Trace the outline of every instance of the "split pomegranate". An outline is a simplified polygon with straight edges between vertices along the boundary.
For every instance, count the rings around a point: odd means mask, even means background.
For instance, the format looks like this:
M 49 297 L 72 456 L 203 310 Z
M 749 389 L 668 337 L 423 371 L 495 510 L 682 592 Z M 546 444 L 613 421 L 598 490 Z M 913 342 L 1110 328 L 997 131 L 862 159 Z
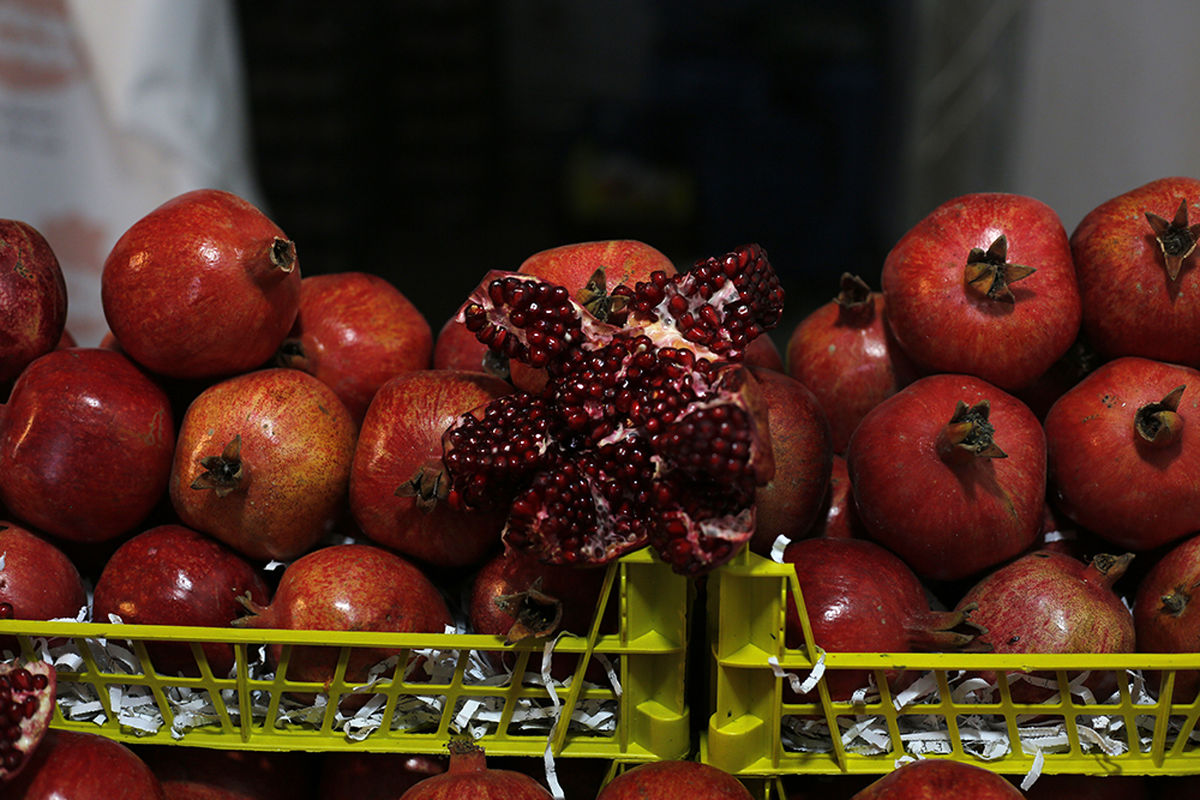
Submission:
M 1035 198 L 1003 193 L 976 193 L 959 196 L 939 206 L 902 236 L 886 257 L 881 277 L 888 322 L 901 348 L 925 371 L 973 374 L 1009 392 L 1021 389 L 1035 382 L 1075 341 L 1080 325 L 1081 308 L 1069 242 L 1060 219 L 1053 209 Z
M 1200 653 L 1200 596 L 1193 600 L 1200 585 L 1200 535 L 1193 535 L 1174 546 L 1162 556 L 1138 583 L 1133 609 L 1138 652 L 1154 653 Z M 1174 673 L 1173 702 L 1190 703 L 1195 699 L 1200 685 L 1200 672 L 1193 670 L 1179 670 Z M 1162 675 L 1153 671 L 1149 676 L 1157 691 Z
M 898 554 L 924 579 L 953 580 L 975 575 L 1028 549 L 1040 531 L 1046 487 L 1046 442 L 1040 422 L 1022 402 L 981 379 L 964 375 L 939 374 L 923 377 L 877 405 L 864 418 L 853 435 L 847 453 L 847 464 L 858 516 L 872 538 Z
M 843 538 L 811 538 L 791 543 L 783 552 L 783 561 L 795 568 L 815 645 L 831 652 L 896 652 L 959 650 L 971 643 L 975 633 L 969 607 L 950 612 L 932 611 L 924 585 L 906 564 L 885 548 L 867 540 Z M 867 687 L 869 674 L 867 670 L 827 670 L 824 679 L 833 700 L 847 701 L 857 689 Z M 788 602 L 785 645 L 796 650 L 805 644 L 800 616 L 794 602 Z M 893 671 L 887 677 L 892 690 L 901 688 L 911 676 Z
M 107 325 L 130 357 L 153 372 L 180 378 L 215 378 L 253 369 L 269 361 L 287 335 L 297 315 L 301 281 L 294 243 L 256 207 L 232 193 L 213 189 L 202 189 L 180 194 L 148 213 L 123 233 L 104 262 L 101 278 L 101 300 Z
M 1047 438 L 1051 495 L 1057 508 L 1082 527 L 1120 547 L 1140 551 L 1168 544 L 1200 529 L 1200 494 L 1196 490 L 1196 477 L 1200 472 L 1200 438 L 1186 432 L 1189 423 L 1200 426 L 1200 370 L 1128 355 L 1102 365 L 1057 400 L 1047 414 L 1044 425 Z
M 985 768 L 961 762 L 944 759 L 928 758 L 906 763 L 872 783 L 854 795 L 850 800 L 935 800 L 953 797 L 962 800 L 1021 800 L 1023 794 L 1002 776 Z
M 516 800 L 543 800 L 553 797 L 547 789 L 530 776 L 516 771 L 488 768 L 483 748 L 471 742 L 455 738 L 449 743 L 450 759 L 446 772 L 426 778 L 413 785 L 400 796 L 401 800 Z
M 190 405 L 181 423 L 169 485 L 171 503 L 185 525 L 212 536 L 253 560 L 289 560 L 311 549 L 334 525 L 343 510 L 355 444 L 355 425 L 344 405 L 328 385 L 306 373 L 284 367 L 251 371 L 219 382 L 202 391 Z
M 0 663 L 0 785 L 11 780 L 27 766 L 47 731 L 56 700 L 56 673 L 53 666 L 46 662 L 17 660 Z M 4 797 L 11 796 L 5 787 Z
M 1088 564 L 1059 552 L 1040 550 L 1026 555 L 986 575 L 965 593 L 956 608 L 974 607 L 970 620 L 986 631 L 977 637 L 976 644 L 997 653 L 1131 653 L 1136 648 L 1133 616 L 1111 587 L 1125 572 L 1133 556 L 1096 555 Z M 1010 688 L 1015 702 L 1043 702 L 1058 691 L 1054 673 L 1036 674 L 1033 682 L 1023 680 L 1014 672 Z M 1116 689 L 1115 675 L 1095 671 L 1083 682 L 1101 703 Z M 1054 689 L 1035 685 L 1040 681 L 1049 681 Z M 1068 672 L 1069 680 L 1076 680 L 1079 672 Z M 998 677 L 991 673 L 984 676 L 993 681 Z
M 695 761 L 673 759 L 644 763 L 631 767 L 617 776 L 601 789 L 595 800 L 641 800 L 648 797 L 657 800 L 749 800 L 752 796 L 748 789 L 734 776 L 714 766 Z
M 72 800 L 168 800 L 161 783 L 148 766 L 130 747 L 99 734 L 66 730 L 51 730 L 33 755 L 28 768 L 13 780 L 2 786 L 5 800 L 58 800 L 63 797 Z
M 56 348 L 64 335 L 67 310 L 67 290 L 59 262 L 45 238 L 31 225 L 17 220 L 0 219 L 0 381 L 12 380 L 34 359 Z
M 465 415 L 446 432 L 443 459 L 450 482 L 448 499 L 464 507 L 506 509 L 505 542 L 551 563 L 602 564 L 649 543 L 672 568 L 684 574 L 698 574 L 730 559 L 754 532 L 754 488 L 770 479 L 774 470 L 764 407 L 755 378 L 740 363 L 750 342 L 780 320 L 783 292 L 762 248 L 750 244 L 722 257 L 706 259 L 674 277 L 661 270 L 632 287 L 618 285 L 600 305 L 606 311 L 603 320 L 574 299 L 566 288 L 515 273 L 490 273 L 459 313 L 464 324 L 501 356 L 547 370 L 549 379 L 540 394 L 517 393 L 494 402 L 479 415 Z

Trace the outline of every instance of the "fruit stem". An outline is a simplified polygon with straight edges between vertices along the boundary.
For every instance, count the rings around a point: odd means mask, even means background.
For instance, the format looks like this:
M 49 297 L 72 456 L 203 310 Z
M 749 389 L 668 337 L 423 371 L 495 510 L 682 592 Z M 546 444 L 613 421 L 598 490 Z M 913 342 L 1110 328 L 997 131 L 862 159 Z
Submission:
M 1161 401 L 1144 405 L 1137 410 L 1134 417 L 1134 429 L 1138 437 L 1152 447 L 1160 449 L 1173 444 L 1181 433 L 1184 421 L 1177 411 L 1182 395 L 1187 385 L 1180 385 L 1167 394 Z
M 870 320 L 873 316 L 874 306 L 869 285 L 860 277 L 847 272 L 843 272 L 840 279 L 839 292 L 834 298 L 834 302 L 839 306 L 839 319 L 860 324 Z
M 1105 553 L 1101 553 L 1094 556 L 1082 575 L 1085 581 L 1111 589 L 1116 582 L 1127 570 L 1135 555 L 1129 552 L 1119 556 Z
M 472 772 L 481 772 L 486 770 L 486 756 L 483 748 L 474 742 L 464 738 L 456 738 L 450 740 L 447 746 L 450 753 L 450 758 L 447 772 L 453 773 Z
M 906 628 L 909 645 L 914 650 L 938 651 L 959 650 L 971 645 L 977 637 L 986 633 L 986 629 L 970 621 L 970 614 L 977 609 L 977 603 L 971 603 L 952 611 L 931 611 L 914 615 L 908 621 Z
M 275 237 L 271 244 L 268 252 L 270 263 L 277 269 L 284 273 L 290 273 L 295 269 L 297 261 L 296 249 L 293 242 L 285 238 Z
M 967 463 L 979 458 L 1003 458 L 1007 456 L 994 441 L 994 427 L 988 420 L 990 409 L 989 401 L 985 399 L 970 407 L 960 400 L 950 419 L 938 434 L 936 445 L 937 452 L 945 463 Z

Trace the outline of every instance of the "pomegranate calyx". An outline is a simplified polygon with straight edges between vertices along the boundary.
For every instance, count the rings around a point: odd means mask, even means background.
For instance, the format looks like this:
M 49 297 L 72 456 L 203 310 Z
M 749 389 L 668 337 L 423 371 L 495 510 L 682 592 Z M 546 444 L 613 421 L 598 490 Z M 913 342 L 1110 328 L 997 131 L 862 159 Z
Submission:
M 230 625 L 234 627 L 260 627 L 264 615 L 268 613 L 268 607 L 260 605 L 252 599 L 251 592 L 247 591 L 235 597 L 236 601 L 247 610 L 250 614 L 237 617 L 230 621 Z
M 833 300 L 838 306 L 841 314 L 851 314 L 856 317 L 865 311 L 869 313 L 874 305 L 871 300 L 871 290 L 868 284 L 860 277 L 849 272 L 843 272 L 840 279 L 839 291 Z
M 191 484 L 193 490 L 213 490 L 217 497 L 222 498 L 235 491 L 244 487 L 244 469 L 240 454 L 241 442 L 240 434 L 236 434 L 224 448 L 221 454 L 202 458 L 198 463 L 206 470 L 196 477 Z
M 297 262 L 297 257 L 295 245 L 292 241 L 281 237 L 276 237 L 272 242 L 269 249 L 269 260 L 274 268 L 285 274 L 291 273 L 295 269 Z
M 563 605 L 559 599 L 542 591 L 543 578 L 539 575 L 525 591 L 499 596 L 492 601 L 502 611 L 514 617 L 514 623 L 506 634 L 505 644 L 513 644 L 525 639 L 550 636 L 557 631 L 562 619 Z
M 1132 552 L 1119 555 L 1100 553 L 1092 558 L 1083 574 L 1083 580 L 1111 589 L 1118 579 L 1124 575 L 1135 556 Z
M 393 492 L 394 496 L 415 498 L 417 508 L 425 512 L 430 512 L 437 506 L 438 502 L 447 500 L 450 494 L 451 483 L 448 479 L 444 468 L 439 464 L 434 463 L 420 466 L 410 479 L 399 486 Z
M 981 248 L 972 248 L 968 256 L 964 273 L 966 283 L 974 289 L 990 299 L 1012 304 L 1016 301 L 1009 285 L 1027 277 L 1036 271 L 1035 267 L 1008 263 L 1007 258 L 1008 243 L 1005 235 L 1001 234 L 994 240 L 986 251 Z
M 1189 225 L 1187 203 L 1186 199 L 1181 199 L 1174 217 L 1171 221 L 1151 212 L 1145 212 L 1145 216 L 1153 232 L 1163 254 L 1167 273 L 1170 280 L 1175 282 L 1181 270 L 1183 260 L 1192 254 L 1200 237 L 1200 223 Z
M 952 463 L 962 463 L 972 461 L 977 458 L 1004 458 L 1008 456 L 994 441 L 995 428 L 989 421 L 990 406 L 988 400 L 984 399 L 971 406 L 960 400 L 957 404 L 954 412 L 949 420 L 939 433 L 937 444 L 938 453 L 944 461 Z
M 620 315 L 628 307 L 628 297 L 610 294 L 607 289 L 607 280 L 606 273 L 603 267 L 598 267 L 578 294 L 579 304 L 600 321 L 605 322 L 611 321 L 615 315 Z
M 1176 618 L 1181 617 L 1191 599 L 1190 593 L 1184 586 L 1176 586 L 1171 592 L 1160 597 L 1161 604 L 1161 612 Z
M 910 647 L 914 650 L 939 651 L 962 650 L 974 644 L 978 638 L 987 633 L 987 629 L 972 622 L 970 618 L 971 613 L 978 608 L 977 603 L 970 603 L 959 609 L 947 611 L 930 611 L 914 615 L 906 622 L 906 632 Z
M 476 772 L 483 772 L 486 768 L 486 757 L 483 747 L 471 740 L 464 738 L 453 738 L 447 744 L 447 748 L 450 754 L 450 759 L 447 769 L 447 773 Z
M 304 349 L 302 342 L 299 338 L 287 338 L 281 344 L 276 353 L 274 362 L 277 366 L 305 370 L 308 364 L 308 356 Z
M 1156 448 L 1163 448 L 1173 443 L 1178 439 L 1185 420 L 1177 411 L 1183 393 L 1187 385 L 1180 385 L 1169 392 L 1161 401 L 1149 403 L 1139 407 L 1134 417 L 1134 428 L 1140 440 Z

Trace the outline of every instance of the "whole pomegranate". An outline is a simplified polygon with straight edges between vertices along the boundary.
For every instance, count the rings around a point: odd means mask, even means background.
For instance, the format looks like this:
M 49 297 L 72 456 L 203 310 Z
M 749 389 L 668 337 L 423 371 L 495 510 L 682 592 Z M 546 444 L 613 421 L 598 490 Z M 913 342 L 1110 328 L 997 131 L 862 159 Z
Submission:
M 552 798 L 550 792 L 533 778 L 521 772 L 488 768 L 483 748 L 467 740 L 455 739 L 449 743 L 450 758 L 447 770 L 443 773 L 428 777 L 416 783 L 399 796 L 401 800 L 540 800 Z
M 1133 557 L 1100 554 L 1087 563 L 1059 552 L 1039 549 L 987 574 L 964 594 L 957 607 L 960 611 L 972 605 L 971 622 L 984 629 L 975 642 L 997 653 L 1129 653 L 1135 650 L 1135 634 L 1132 614 L 1111 587 L 1123 575 Z M 1012 697 L 1018 702 L 1043 702 L 1056 691 L 1019 680 L 1011 684 Z M 1102 703 L 1116 686 L 1113 674 L 1097 672 L 1087 679 L 1087 685 Z M 1054 673 L 1040 676 L 1054 682 Z
M 486 373 L 507 380 L 510 374 L 508 361 L 499 358 L 487 345 L 477 339 L 456 317 L 452 316 L 443 325 L 435 339 L 432 364 L 434 369 L 443 370 L 461 370 Z
M 792 332 L 786 348 L 787 372 L 806 386 L 814 393 L 830 425 L 834 452 L 844 453 L 854 429 L 869 410 L 915 378 L 915 370 L 905 353 L 895 342 L 886 321 L 883 293 L 875 292 L 858 276 L 843 272 L 839 292 L 834 299 L 817 308 L 800 321 Z
M 55 254 L 40 232 L 26 222 L 0 218 L 0 381 L 12 380 L 34 359 L 56 348 L 64 334 L 68 300 L 64 277 Z
M 1200 473 L 1200 439 L 1185 432 L 1188 421 L 1200 426 L 1200 370 L 1128 355 L 1104 364 L 1057 400 L 1045 417 L 1050 487 L 1055 505 L 1078 525 L 1121 547 L 1140 551 L 1167 544 L 1200 529 L 1200 493 L 1196 492 L 1196 475 Z
M 31 363 L 17 379 L 0 419 L 0 500 L 11 515 L 45 533 L 71 541 L 98 542 L 113 539 L 133 530 L 165 495 L 175 441 L 175 428 L 167 396 L 161 388 L 123 354 L 100 348 L 54 350 Z
M 478 565 L 498 547 L 503 518 L 497 510 L 469 511 L 448 503 L 449 482 L 441 461 L 443 434 L 459 417 L 513 391 L 510 384 L 482 373 L 448 370 L 422 370 L 397 375 L 381 386 L 363 421 L 354 455 L 349 485 L 349 510 L 363 533 L 373 541 L 426 563 L 444 566 Z
M 96 582 L 93 599 L 93 619 L 105 623 L 111 614 L 119 616 L 124 623 L 135 624 L 224 627 L 246 612 L 238 598 L 246 596 L 259 605 L 266 605 L 270 596 L 264 580 L 250 563 L 218 541 L 182 525 L 164 524 L 139 533 L 122 544 L 107 561 Z M 199 675 L 196 660 L 188 643 L 149 642 L 146 649 L 156 671 L 167 674 Z M 232 644 L 206 643 L 200 645 L 213 675 L 220 677 L 228 676 L 235 662 Z
M 858 517 L 845 458 L 836 454 L 833 456 L 829 486 L 820 514 L 815 522 L 806 532 L 806 536 L 837 538 L 868 538 L 868 534 Z
M 45 538 L 17 524 L 5 521 L 0 523 L 0 618 L 31 619 L 75 618 L 80 610 L 87 606 L 87 592 L 79 572 L 72 560 L 59 548 Z
M 892 553 L 871 541 L 845 538 L 812 538 L 793 542 L 783 550 L 783 562 L 791 564 L 796 572 L 815 645 L 831 652 L 898 652 L 955 650 L 970 644 L 976 631 L 968 622 L 969 608 L 950 612 L 932 611 L 924 585 L 908 566 Z M 868 670 L 827 670 L 824 678 L 833 700 L 848 700 L 857 689 L 868 686 Z M 789 602 L 786 620 L 786 645 L 794 650 L 804 645 L 804 632 L 795 602 Z M 893 688 L 901 688 L 908 676 L 896 672 L 888 675 Z
M 596 800 L 640 800 L 645 797 L 660 800 L 749 800 L 752 796 L 748 789 L 734 776 L 714 766 L 695 761 L 673 759 L 638 764 L 617 775 L 597 795 Z
M 1137 356 L 1200 368 L 1200 343 L 1193 333 L 1200 324 L 1200 273 L 1195 268 L 1195 250 L 1199 228 L 1200 179 L 1176 176 L 1155 180 L 1111 198 L 1085 215 L 1070 237 L 1082 307 L 1082 328 L 1092 346 L 1104 357 Z
M 14 800 L 57 800 L 61 798 L 73 800 L 168 800 L 162 785 L 146 763 L 126 745 L 99 734 L 66 730 L 54 730 L 49 732 L 30 760 L 28 768 L 15 778 L 4 785 L 4 798 Z
M 281 367 L 249 372 L 215 383 L 195 397 L 181 423 L 169 484 L 170 499 L 183 524 L 216 538 L 249 558 L 289 560 L 311 549 L 333 526 L 343 509 L 355 444 L 355 425 L 348 411 L 328 385 L 307 373 Z
M 1170 548 L 1138 583 L 1133 609 L 1138 652 L 1155 653 L 1200 653 L 1200 601 L 1193 603 L 1193 596 L 1200 585 L 1200 535 L 1193 535 Z M 1200 672 L 1193 670 L 1179 670 L 1175 672 L 1172 697 L 1175 702 L 1189 703 L 1194 700 L 1200 687 Z M 1160 681 L 1161 675 L 1155 673 L 1149 676 L 1156 687 Z
M 101 300 L 106 321 L 126 354 L 154 372 L 175 377 L 206 378 L 230 375 L 261 366 L 274 355 L 297 317 L 301 281 L 295 246 L 269 218 L 247 201 L 231 193 L 213 189 L 197 189 L 172 198 L 144 216 L 123 233 L 104 262 L 101 278 Z
M 356 421 L 360 423 L 371 400 L 380 385 L 396 374 L 430 367 L 433 342 L 430 325 L 414 304 L 391 283 L 382 277 L 362 272 L 339 272 L 302 278 L 300 289 L 299 312 L 291 331 L 280 347 L 276 360 L 280 365 L 300 369 L 316 376 L 332 387 Z
M 905 763 L 872 783 L 854 795 L 850 800 L 939 800 L 952 797 L 964 800 L 1021 800 L 1023 794 L 1003 777 L 985 768 L 956 761 L 929 758 Z
M 1048 205 L 1034 198 L 1008 193 L 976 193 L 959 196 L 939 206 L 904 234 L 885 258 L 881 278 L 888 322 L 901 348 L 925 371 L 973 374 L 1009 392 L 1032 384 L 1073 345 L 1080 327 L 1081 308 L 1069 242 L 1059 217 Z
M 344 544 L 318 548 L 287 565 L 269 605 L 246 604 L 253 614 L 234 621 L 237 626 L 256 628 L 332 631 L 382 631 L 420 633 L 442 633 L 454 621 L 440 592 L 422 571 L 401 556 L 372 545 Z M 287 679 L 295 681 L 329 682 L 333 677 L 338 657 L 338 648 L 305 645 L 294 647 L 287 665 Z M 365 682 L 370 667 L 396 653 L 382 648 L 354 648 L 346 668 L 345 681 Z M 270 663 L 278 666 L 284 645 L 274 644 L 267 649 Z
M 6 744 L 0 750 L 0 787 L 5 788 L 4 797 L 10 797 L 7 783 L 24 770 L 34 761 L 42 746 L 55 707 L 57 682 L 55 668 L 45 661 L 25 661 L 18 659 L 0 663 L 0 705 L 5 711 L 0 717 L 0 736 Z
M 803 383 L 781 372 L 759 367 L 749 367 L 757 382 L 766 407 L 775 473 L 767 483 L 757 488 L 755 493 L 756 527 L 748 547 L 761 554 L 769 553 L 777 537 L 799 538 L 814 524 L 823 509 L 823 502 L 828 492 L 833 454 L 829 425 L 816 397 Z
M 1046 487 L 1046 442 L 1040 422 L 1022 402 L 978 377 L 940 373 L 921 378 L 879 404 L 865 416 L 852 437 L 846 458 L 858 516 L 872 538 L 898 554 L 924 579 L 954 580 L 971 576 L 1027 550 L 1040 531 Z

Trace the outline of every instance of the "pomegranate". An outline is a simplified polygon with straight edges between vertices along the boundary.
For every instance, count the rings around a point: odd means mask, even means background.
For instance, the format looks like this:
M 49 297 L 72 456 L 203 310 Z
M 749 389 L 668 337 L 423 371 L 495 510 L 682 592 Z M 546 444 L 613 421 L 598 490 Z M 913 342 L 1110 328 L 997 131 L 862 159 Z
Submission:
M 1150 570 L 1138 583 L 1133 609 L 1138 652 L 1190 653 L 1200 652 L 1200 602 L 1192 603 L 1193 596 L 1200 585 L 1200 535 L 1193 535 L 1175 545 L 1164 555 L 1156 561 Z M 1200 682 L 1200 671 L 1180 670 L 1175 672 L 1172 696 L 1174 702 L 1189 703 L 1195 699 Z M 1162 677 L 1157 672 L 1149 676 L 1156 687 Z
M 760 367 L 749 367 L 758 382 L 766 407 L 775 470 L 772 479 L 755 490 L 756 526 L 749 547 L 760 554 L 769 553 L 774 542 L 780 536 L 792 539 L 801 537 L 817 520 L 828 492 L 833 456 L 829 425 L 814 394 L 802 383 L 784 373 Z
M 1104 364 L 1063 395 L 1049 410 L 1044 423 L 1048 448 L 1050 486 L 1056 507 L 1079 525 L 1119 547 L 1140 551 L 1167 544 L 1200 529 L 1200 494 L 1195 491 L 1195 476 L 1200 473 L 1200 438 L 1183 434 L 1188 420 L 1200 425 L 1200 371 L 1187 367 L 1128 355 Z
M 389 380 L 379 390 L 364 419 L 353 458 L 349 489 L 349 509 L 362 532 L 375 542 L 427 563 L 445 566 L 479 565 L 498 547 L 503 518 L 497 510 L 464 510 L 445 503 L 449 485 L 441 459 L 443 433 L 458 417 L 512 392 L 512 386 L 501 380 L 475 371 L 425 370 L 401 374 Z
M 828 490 L 821 511 L 813 525 L 806 531 L 806 535 L 833 538 L 868 538 L 868 534 L 857 516 L 845 457 L 835 454 L 832 460 L 831 475 Z
M 425 778 L 446 772 L 445 758 L 399 753 L 380 753 L 353 751 L 326 752 L 321 761 L 316 797 L 320 800 L 395 800 L 409 788 Z
M 287 566 L 268 606 L 245 601 L 253 615 L 236 619 L 233 624 L 242 627 L 329 631 L 382 631 L 420 633 L 442 633 L 454 621 L 440 592 L 418 568 L 401 556 L 371 545 L 347 544 L 323 547 L 304 555 Z M 314 646 L 295 646 L 287 665 L 287 679 L 295 681 L 328 682 L 333 678 L 338 656 L 338 648 Z M 371 667 L 395 653 L 381 648 L 357 648 L 351 653 L 344 679 L 351 682 L 364 682 Z M 278 666 L 284 645 L 274 644 L 267 649 L 271 664 Z
M 300 289 L 299 312 L 289 336 L 282 344 L 276 358 L 278 365 L 301 369 L 319 378 L 332 387 L 357 423 L 361 423 L 367 407 L 378 388 L 393 375 L 429 367 L 433 348 L 432 332 L 428 322 L 412 302 L 385 278 L 362 272 L 340 272 L 302 278 Z
M 1094 348 L 1104 357 L 1137 356 L 1200 368 L 1200 344 L 1193 333 L 1200 324 L 1200 272 L 1196 271 L 1194 250 L 1200 229 L 1197 209 L 1200 202 L 1200 180 L 1188 177 L 1166 177 L 1150 182 L 1109 199 L 1086 214 L 1070 236 L 1083 312 L 1082 328 Z
M 1043 202 L 1020 194 L 976 193 L 958 197 L 939 206 L 901 237 L 885 259 L 881 278 L 888 322 L 901 348 L 925 371 L 972 374 L 1011 392 L 1031 385 L 1073 345 L 1080 327 L 1081 308 L 1068 238 L 1058 215 Z
M 182 421 L 170 476 L 170 499 L 183 524 L 213 536 L 249 558 L 289 560 L 311 549 L 333 526 L 343 509 L 355 444 L 355 425 L 349 413 L 330 387 L 307 373 L 283 367 L 248 372 L 219 382 L 202 391 L 190 405 Z
M 779 321 L 784 294 L 762 248 L 749 244 L 722 257 L 706 259 L 674 278 L 661 270 L 632 286 L 617 286 L 602 304 L 603 320 L 573 299 L 566 288 L 515 273 L 490 273 L 459 313 L 465 325 L 500 355 L 547 370 L 548 381 L 540 394 L 517 393 L 494 402 L 480 415 L 465 415 L 445 433 L 443 461 L 450 479 L 448 499 L 465 507 L 506 509 L 505 542 L 551 563 L 602 564 L 649 543 L 678 573 L 699 574 L 729 560 L 754 533 L 754 488 L 770 479 L 774 470 L 763 402 L 754 376 L 740 363 L 750 342 Z
M 779 372 L 784 372 L 785 368 L 783 361 L 783 356 L 778 346 L 770 336 L 762 335 L 752 340 L 747 346 L 744 358 L 744 362 L 747 366 Z
M 795 568 L 815 645 L 831 652 L 893 652 L 958 650 L 970 644 L 975 634 L 968 606 L 952 612 L 932 611 L 925 588 L 910 568 L 891 552 L 868 540 L 843 538 L 812 538 L 790 543 L 783 552 L 783 561 Z M 833 700 L 848 700 L 857 689 L 868 686 L 867 670 L 827 670 L 824 679 Z M 804 646 L 804 635 L 798 611 L 793 601 L 788 603 L 785 644 L 792 650 Z M 893 672 L 887 677 L 893 689 L 901 688 L 910 676 Z
M 172 746 L 140 746 L 137 752 L 161 783 L 168 800 L 300 800 L 311 796 L 311 788 L 317 776 L 312 754 L 300 752 L 263 752 Z M 327 795 L 320 795 L 321 800 L 327 800 Z
M 18 376 L 0 421 L 0 500 L 11 515 L 45 533 L 73 541 L 96 542 L 110 540 L 129 532 L 144 520 L 166 491 L 176 433 L 168 399 L 163 390 L 124 355 L 98 347 L 54 350 L 36 359 Z
M 904 351 L 896 344 L 885 319 L 883 294 L 872 291 L 865 281 L 849 273 L 842 273 L 839 294 L 810 313 L 798 323 L 788 340 L 786 351 L 787 371 L 814 393 L 830 425 L 834 452 L 844 454 L 854 428 L 870 409 L 914 379 L 917 375 Z
M 224 627 L 246 612 L 238 597 L 247 596 L 256 604 L 265 605 L 269 598 L 267 586 L 256 570 L 238 554 L 212 538 L 181 525 L 164 524 L 135 535 L 117 549 L 104 566 L 94 587 L 93 619 L 104 622 L 116 614 L 124 623 L 137 624 Z M 196 660 L 188 643 L 147 642 L 147 652 L 156 671 L 166 674 L 200 675 Z M 214 676 L 227 677 L 235 663 L 232 644 L 206 643 L 200 646 Z
M 487 345 L 480 341 L 454 316 L 445 322 L 435 340 L 433 355 L 433 368 L 440 370 L 461 370 L 486 373 L 505 380 L 509 379 L 509 366 L 506 360 L 499 358 Z
M 1133 617 L 1111 586 L 1124 574 L 1133 556 L 1096 555 L 1088 564 L 1060 552 L 1040 550 L 1025 555 L 987 574 L 964 594 L 957 607 L 960 611 L 972 605 L 971 621 L 986 631 L 977 636 L 976 644 L 997 653 L 1133 653 L 1135 642 Z M 1010 686 L 1015 702 L 1043 702 L 1057 691 L 1019 679 Z M 1102 703 L 1116 687 L 1114 675 L 1094 672 L 1085 683 Z M 1054 683 L 1054 673 L 1036 676 Z M 996 680 L 996 674 L 987 674 L 987 679 Z
M 10 796 L 4 781 L 10 781 L 28 766 L 47 732 L 56 699 L 56 672 L 51 664 L 41 661 L 26 661 L 18 659 L 0 663 L 0 717 L 0 786 L 5 788 L 4 797 Z
M 214 378 L 246 371 L 266 363 L 280 346 L 297 316 L 301 281 L 295 246 L 271 220 L 246 200 L 223 190 L 199 189 L 172 198 L 144 216 L 123 233 L 104 262 L 101 278 L 101 301 L 108 326 L 129 357 L 154 372 L 175 377 Z
M 941 374 L 921 378 L 879 404 L 862 419 L 851 440 L 846 457 L 858 515 L 872 538 L 897 553 L 924 579 L 953 580 L 969 577 L 1029 549 L 1040 529 L 1046 488 L 1046 441 L 1039 421 L 1023 403 L 977 376 Z
M 161 783 L 144 761 L 129 747 L 99 734 L 66 730 L 51 730 L 33 755 L 27 769 L 3 787 L 5 800 L 56 800 L 68 798 L 72 800 L 168 800 Z
M 68 300 L 64 277 L 55 254 L 41 233 L 27 223 L 9 219 L 0 219 L 0 381 L 12 380 L 34 359 L 56 348 L 64 334 Z
M 1021 800 L 1023 794 L 1002 776 L 982 767 L 956 761 L 930 758 L 905 763 L 872 783 L 854 795 L 850 800 L 936 800 L 951 797 L 967 800 Z
M 60 548 L 43 537 L 19 525 L 0 521 L 0 618 L 33 619 L 76 618 L 79 611 L 87 606 L 87 593 L 82 579 L 74 563 Z
M 399 797 L 403 800 L 539 800 L 552 797 L 549 791 L 529 775 L 516 771 L 488 768 L 483 748 L 469 741 L 456 739 L 449 742 L 450 760 L 446 772 L 426 778 L 413 785 Z
M 663 800 L 749 800 L 752 796 L 748 789 L 734 776 L 714 766 L 695 761 L 673 759 L 638 764 L 617 775 L 597 795 L 596 800 L 640 800 L 645 797 Z

